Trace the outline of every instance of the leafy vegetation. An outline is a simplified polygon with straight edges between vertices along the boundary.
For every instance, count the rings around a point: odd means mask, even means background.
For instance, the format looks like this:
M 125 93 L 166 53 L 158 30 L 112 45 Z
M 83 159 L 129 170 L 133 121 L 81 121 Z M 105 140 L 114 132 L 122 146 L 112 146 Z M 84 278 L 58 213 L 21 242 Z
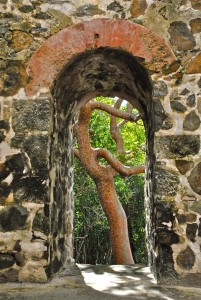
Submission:
M 81 165 L 79 160 L 74 158 L 74 179 L 75 217 L 74 223 L 75 243 L 75 258 L 77 263 L 102 264 L 112 264 L 113 261 L 109 235 L 109 226 L 99 201 L 94 182 L 86 173 Z M 115 185 L 117 193 L 127 216 L 131 249 L 136 263 L 146 263 L 146 256 L 144 236 L 145 221 L 144 208 L 144 175 L 135 175 L 125 178 L 118 175 L 115 178 Z M 138 124 L 129 122 L 125 123 L 121 130 L 122 137 L 124 138 L 125 148 L 127 154 L 122 157 L 118 157 L 125 165 L 137 165 L 144 164 L 145 157 L 144 150 L 145 138 L 143 122 L 138 120 Z M 89 130 L 92 147 L 106 148 L 116 155 L 115 150 L 116 148 L 115 143 L 110 134 L 109 126 L 110 122 L 110 116 L 103 111 L 97 110 L 93 112 Z M 115 99 L 111 98 L 98 97 L 95 101 L 103 101 L 108 104 L 114 104 Z M 126 100 L 122 109 L 126 110 L 127 106 Z M 101 163 L 106 163 L 103 159 Z

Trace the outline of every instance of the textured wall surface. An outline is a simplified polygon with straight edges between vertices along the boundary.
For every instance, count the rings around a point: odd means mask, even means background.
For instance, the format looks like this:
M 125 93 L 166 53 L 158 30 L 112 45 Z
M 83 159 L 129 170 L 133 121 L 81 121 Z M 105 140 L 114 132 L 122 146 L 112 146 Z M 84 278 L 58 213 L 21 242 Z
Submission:
M 73 262 L 72 226 L 73 216 L 72 184 L 73 180 L 71 141 L 72 137 L 73 114 L 78 101 L 85 101 L 94 96 L 93 92 L 100 92 L 102 83 L 102 93 L 120 94 L 130 100 L 137 93 L 128 93 L 120 80 L 115 77 L 109 86 L 109 68 L 103 80 L 95 87 L 93 79 L 87 87 L 81 79 L 78 86 L 84 88 L 86 98 L 81 94 L 81 90 L 76 94 L 76 87 L 69 80 L 68 86 L 72 87 L 69 101 L 65 104 L 64 94 L 57 92 L 62 86 L 59 74 L 74 56 L 91 49 L 102 47 L 119 48 L 124 49 L 133 55 L 149 70 L 153 86 L 154 114 L 150 108 L 149 112 L 155 121 L 155 128 L 149 128 L 148 141 L 154 136 L 156 161 L 154 178 L 147 175 L 147 181 L 151 181 L 151 190 L 147 188 L 147 211 L 150 217 L 147 225 L 148 231 L 150 261 L 160 283 L 200 285 L 201 271 L 201 170 L 200 148 L 201 114 L 201 0 L 181 0 L 169 1 L 139 0 L 99 1 L 73 0 L 69 1 L 53 0 L 46 2 L 39 0 L 0 0 L 0 101 L 1 107 L 0 132 L 0 281 L 45 281 L 63 266 Z M 85 79 L 88 74 L 96 75 L 98 59 L 96 55 L 97 64 L 91 63 L 83 76 Z M 148 154 L 153 159 L 149 169 L 153 169 L 154 156 L 151 150 Z M 136 72 L 135 77 L 142 83 L 143 79 Z M 118 66 L 119 74 L 123 73 L 123 67 Z M 115 87 L 115 83 L 122 86 L 118 91 Z M 137 84 L 139 93 L 141 84 Z

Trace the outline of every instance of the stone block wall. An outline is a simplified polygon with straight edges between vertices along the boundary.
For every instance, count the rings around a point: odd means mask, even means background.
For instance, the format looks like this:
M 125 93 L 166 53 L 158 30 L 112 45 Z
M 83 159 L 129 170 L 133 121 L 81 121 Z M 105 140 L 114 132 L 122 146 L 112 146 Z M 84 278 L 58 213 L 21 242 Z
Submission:
M 155 152 L 156 156 L 155 195 L 151 207 L 152 223 L 150 235 L 154 237 L 151 252 L 153 257 L 151 261 L 159 282 L 163 283 L 199 285 L 201 274 L 201 163 L 200 157 L 201 105 L 201 5 L 199 0 L 180 0 L 170 1 L 148 0 L 110 0 L 74 1 L 53 0 L 45 2 L 41 0 L 0 0 L 0 101 L 1 107 L 0 132 L 0 281 L 45 281 L 50 274 L 58 271 L 61 266 L 72 262 L 72 226 L 73 206 L 72 202 L 59 208 L 66 209 L 67 229 L 63 222 L 61 227 L 57 227 L 63 233 L 49 236 L 53 216 L 58 213 L 52 207 L 55 200 L 53 184 L 49 186 L 49 181 L 56 183 L 55 170 L 49 173 L 48 167 L 52 152 L 61 156 L 60 150 L 49 148 L 49 137 L 59 140 L 59 136 L 54 127 L 51 94 L 46 86 L 41 85 L 31 97 L 26 94 L 25 89 L 30 79 L 25 70 L 34 52 L 50 37 L 65 28 L 81 22 L 102 18 L 107 18 L 115 20 L 123 19 L 135 24 L 139 24 L 151 30 L 163 38 L 170 47 L 176 58 L 176 62 L 167 66 L 161 71 L 154 71 L 160 62 L 156 60 L 146 66 L 153 80 L 154 92 L 153 96 L 155 107 Z M 47 268 L 53 256 L 61 259 L 55 265 Z M 62 250 L 63 256 L 54 254 L 59 245 Z M 57 170 L 57 176 L 64 177 L 65 171 Z M 45 71 L 51 75 L 54 71 L 54 63 L 51 68 Z M 67 193 L 71 199 L 72 187 L 68 186 Z M 60 40 L 55 45 L 55 52 L 59 50 Z M 150 45 L 153 55 L 155 50 L 150 39 Z M 36 66 L 40 73 L 41 62 Z M 56 249 L 50 245 L 55 240 Z M 148 50 L 142 47 L 142 55 Z M 66 171 L 71 173 L 72 169 Z

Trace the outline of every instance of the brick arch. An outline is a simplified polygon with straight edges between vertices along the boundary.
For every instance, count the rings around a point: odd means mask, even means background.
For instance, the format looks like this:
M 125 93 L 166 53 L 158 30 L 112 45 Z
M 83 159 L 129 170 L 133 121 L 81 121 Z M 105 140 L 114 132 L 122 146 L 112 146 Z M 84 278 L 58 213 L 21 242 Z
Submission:
M 159 36 L 145 27 L 125 20 L 98 19 L 73 25 L 64 29 L 47 39 L 33 55 L 28 65 L 27 71 L 30 78 L 30 82 L 26 87 L 26 91 L 27 95 L 33 95 L 39 91 L 43 87 L 50 88 L 53 84 L 54 80 L 60 71 L 72 57 L 85 51 L 88 50 L 101 47 L 107 47 L 120 48 L 141 59 L 149 70 L 152 72 L 161 73 L 163 69 L 167 69 L 172 64 L 176 61 L 176 58 L 166 42 Z

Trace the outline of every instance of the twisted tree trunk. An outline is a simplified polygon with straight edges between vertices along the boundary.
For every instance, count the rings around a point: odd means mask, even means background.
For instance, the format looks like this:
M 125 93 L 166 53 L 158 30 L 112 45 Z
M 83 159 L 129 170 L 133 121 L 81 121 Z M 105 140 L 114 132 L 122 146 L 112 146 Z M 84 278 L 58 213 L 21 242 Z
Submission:
M 75 126 L 75 133 L 78 145 L 78 149 L 74 150 L 75 155 L 81 162 L 90 177 L 94 180 L 102 207 L 107 217 L 110 229 L 110 237 L 115 264 L 134 264 L 134 262 L 130 247 L 127 224 L 127 218 L 116 193 L 114 182 L 114 176 L 118 173 L 123 176 L 127 176 L 144 172 L 144 166 L 135 166 L 129 167 L 124 165 L 106 149 L 97 148 L 95 149 L 91 148 L 88 128 L 91 115 L 94 109 L 99 109 L 108 112 L 111 116 L 111 120 L 110 129 L 112 136 L 116 143 L 118 153 L 124 153 L 123 140 L 120 134 L 118 124 L 120 128 L 123 124 L 124 120 L 128 121 L 137 122 L 139 119 L 139 115 L 133 115 L 129 105 L 129 111 L 125 112 L 118 109 L 121 105 L 120 101 L 116 103 L 114 107 L 112 107 L 102 102 L 89 101 L 80 111 L 78 120 Z M 109 163 L 106 166 L 99 163 L 99 158 L 103 158 Z M 116 117 L 124 119 L 121 123 L 117 124 Z

